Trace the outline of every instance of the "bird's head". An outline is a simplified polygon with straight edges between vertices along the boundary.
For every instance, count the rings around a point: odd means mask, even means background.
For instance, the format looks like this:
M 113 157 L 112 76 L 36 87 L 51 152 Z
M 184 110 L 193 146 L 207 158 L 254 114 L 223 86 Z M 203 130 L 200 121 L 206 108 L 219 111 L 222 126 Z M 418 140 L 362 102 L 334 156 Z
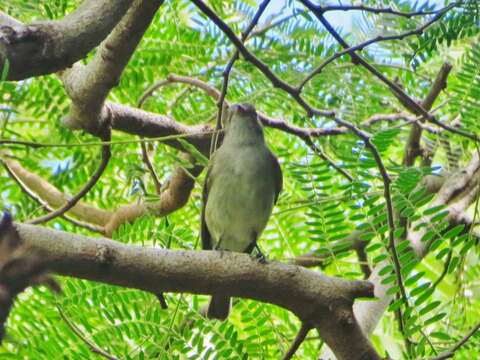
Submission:
M 240 130 L 261 132 L 263 133 L 261 124 L 258 118 L 258 116 L 255 108 L 252 104 L 245 103 L 241 104 L 236 104 L 231 106 L 228 110 L 228 112 L 225 117 L 223 125 L 225 130 L 227 133 L 231 130 L 236 132 Z

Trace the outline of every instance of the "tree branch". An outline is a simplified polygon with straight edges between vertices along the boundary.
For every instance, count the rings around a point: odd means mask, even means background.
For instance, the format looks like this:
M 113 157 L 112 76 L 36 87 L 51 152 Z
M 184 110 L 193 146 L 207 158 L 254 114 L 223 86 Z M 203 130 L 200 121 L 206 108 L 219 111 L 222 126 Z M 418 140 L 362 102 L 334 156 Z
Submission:
M 76 220 L 67 219 L 77 225 L 86 227 L 90 230 L 100 232 L 109 237 L 121 225 L 128 222 L 132 222 L 139 217 L 150 212 L 159 217 L 163 217 L 183 207 L 187 202 L 195 183 L 195 179 L 204 168 L 200 165 L 192 165 L 192 168 L 188 169 L 177 167 L 164 187 L 157 201 L 128 204 L 120 207 L 114 211 L 107 211 L 91 206 L 79 201 L 68 211 L 77 218 L 91 224 L 76 224 Z M 6 167 L 8 172 L 12 174 L 14 179 L 29 196 L 53 209 L 60 207 L 69 201 L 66 195 L 43 178 L 25 169 L 16 161 L 6 157 L 1 159 Z M 189 155 L 185 155 L 185 159 L 193 163 L 194 159 Z M 92 224 L 99 225 L 92 228 Z M 38 196 L 33 196 L 33 192 Z
M 60 190 L 38 175 L 22 167 L 19 162 L 9 158 L 5 157 L 2 160 L 8 168 L 23 185 L 26 188 L 30 191 L 38 195 L 41 200 L 47 204 L 51 208 L 58 208 L 60 207 L 69 201 L 68 197 Z M 80 201 L 68 211 L 69 213 L 79 219 L 98 226 L 104 226 L 108 219 L 112 216 L 111 212 L 88 205 L 81 201 Z
M 465 217 L 465 211 L 474 201 L 479 192 L 480 172 L 480 161 L 476 155 L 467 166 L 467 167 L 451 175 L 445 180 L 440 188 L 436 197 L 431 206 L 447 205 L 448 216 L 444 220 L 452 224 L 469 223 Z M 355 315 L 364 332 L 368 334 L 372 333 L 392 298 L 391 295 L 387 295 L 386 292 L 389 286 L 381 283 L 383 278 L 377 273 L 383 268 L 381 263 L 373 269 L 372 274 L 369 279 L 375 286 L 375 295 L 379 300 L 374 303 L 356 303 L 354 306 Z M 421 239 L 427 229 L 413 230 L 419 223 L 415 223 L 410 226 L 407 237 L 419 261 L 427 254 L 430 243 L 421 241 Z M 437 187 L 437 182 L 435 181 L 433 187 Z
M 467 334 L 456 344 L 450 350 L 439 355 L 431 359 L 432 360 L 443 360 L 448 359 L 453 357 L 456 351 L 460 349 L 472 336 L 476 334 L 476 333 L 480 328 L 480 322 L 473 327 L 471 331 Z
M 270 68 L 247 49 L 243 43 L 234 33 L 228 25 L 223 20 L 219 18 L 217 14 L 201 0 L 191 0 L 205 15 L 215 23 L 236 47 L 244 58 L 260 70 L 271 82 L 273 86 L 283 90 L 289 94 L 296 102 L 306 110 L 310 116 L 314 115 L 330 117 L 335 117 L 335 112 L 317 109 L 313 109 L 300 95 L 300 91 L 279 78 L 272 72 Z
M 412 123 L 412 127 L 410 131 L 406 146 L 403 161 L 404 166 L 413 166 L 417 156 L 421 155 L 422 151 L 420 143 L 422 131 L 423 131 L 422 127 L 417 123 Z M 432 107 L 434 102 L 441 92 L 447 85 L 447 78 L 453 66 L 447 62 L 442 65 L 442 66 L 433 83 L 428 94 L 422 103 L 422 107 L 429 111 Z
M 386 41 L 399 40 L 415 35 L 421 35 L 426 29 L 439 20 L 450 10 L 459 4 L 457 3 L 452 3 L 444 8 L 434 12 L 435 16 L 424 24 L 417 28 L 400 34 L 387 36 L 381 35 L 354 46 L 348 47 L 341 51 L 336 53 L 327 59 L 302 80 L 297 88 L 300 90 L 305 86 L 307 82 L 317 75 L 321 73 L 326 66 L 335 60 L 347 54 L 351 54 L 357 51 L 361 51 L 366 47 L 373 44 Z M 335 9 L 344 6 L 327 6 L 326 7 L 318 6 L 316 11 L 323 14 L 331 9 Z M 312 10 L 312 4 L 309 2 L 303 4 Z M 366 11 L 366 7 L 360 6 L 353 6 L 349 8 L 362 8 Z M 356 59 L 353 55 L 351 59 Z M 344 44 L 341 45 L 345 47 Z
M 442 12 L 445 8 L 438 10 L 428 11 L 403 12 L 395 10 L 390 7 L 384 8 L 377 8 L 361 5 L 332 5 L 322 6 L 318 6 L 323 12 L 334 11 L 360 11 L 369 12 L 377 14 L 389 14 L 409 18 L 417 16 L 435 15 Z
M 355 298 L 373 296 L 373 287 L 367 281 L 351 281 L 329 277 L 303 268 L 276 262 L 261 264 L 245 254 L 227 252 L 222 255 L 214 251 L 176 251 L 121 244 L 107 239 L 93 238 L 25 224 L 17 224 L 17 229 L 22 240 L 36 253 L 40 254 L 47 267 L 58 274 L 116 285 L 135 288 L 154 293 L 165 292 L 183 292 L 199 294 L 212 294 L 219 293 L 271 303 L 282 307 L 291 311 L 303 320 L 322 330 L 322 337 L 340 359 L 381 359 L 358 326 L 352 312 L 352 304 Z
M 53 212 L 55 209 L 49 205 L 47 201 L 46 201 L 29 189 L 3 159 L 0 158 L 0 162 L 4 165 L 4 167 L 8 174 L 17 184 L 24 193 L 35 201 L 48 211 Z M 93 232 L 104 233 L 104 228 L 99 226 L 80 221 L 63 214 L 61 217 L 66 220 L 79 227 L 84 228 L 88 230 Z M 21 170 L 27 172 L 22 167 Z M 30 175 L 35 176 L 34 173 Z M 48 186 L 52 186 L 49 183 Z M 17 163 L 19 167 L 21 166 Z
M 419 104 L 415 101 L 396 84 L 390 80 L 374 67 L 354 51 L 352 49 L 349 53 L 353 62 L 361 65 L 381 81 L 387 85 L 392 92 L 402 103 L 405 107 L 414 113 L 421 116 L 428 121 L 450 132 L 455 133 L 472 140 L 476 142 L 480 141 L 477 135 L 469 133 L 463 130 L 452 127 L 439 121 Z M 312 11 L 317 18 L 327 30 L 344 49 L 349 49 L 350 47 L 324 16 L 320 6 L 319 8 L 309 0 L 299 0 L 306 7 Z M 297 87 L 296 91 L 299 95 L 299 90 Z
M 104 350 L 100 348 L 92 341 L 87 338 L 81 331 L 64 313 L 61 308 L 57 304 L 57 308 L 62 319 L 77 337 L 85 343 L 92 352 L 101 356 L 109 360 L 118 360 L 118 359 Z
M 104 106 L 105 99 L 112 88 L 118 84 L 121 75 L 157 11 L 163 0 L 134 0 L 132 6 L 106 39 L 102 43 L 92 60 L 86 65 L 78 63 L 63 73 L 62 78 L 66 91 L 72 102 L 69 115 L 64 120 L 64 124 L 71 129 L 83 129 L 95 135 L 101 133 L 105 121 L 109 119 L 108 107 Z
M 154 167 L 150 160 L 146 142 L 141 142 L 140 145 L 142 156 L 142 160 L 147 168 L 150 174 L 155 186 L 156 194 L 161 194 L 161 183 L 158 177 Z M 149 96 L 153 95 L 153 92 L 151 92 L 147 95 L 144 93 L 139 99 L 137 103 L 137 108 L 141 109 L 144 103 Z M 149 145 L 153 147 L 152 144 Z
M 5 213 L 2 219 L 0 219 L 0 344 L 5 336 L 5 324 L 16 297 L 28 287 L 38 285 L 45 285 L 57 292 L 61 291 L 60 287 L 56 281 L 46 274 L 46 268 L 45 264 L 40 256 L 29 248 L 22 240 L 13 224 L 10 214 Z
M 4 15 L 0 16 L 0 70 L 5 65 L 7 58 L 9 65 L 8 80 L 20 80 L 35 76 L 53 73 L 72 65 L 76 61 L 82 59 L 106 37 L 122 18 L 133 0 L 86 0 L 72 13 L 60 20 L 39 22 L 26 25 L 19 23 L 14 23 L 11 18 Z
M 308 324 L 302 323 L 302 324 L 297 335 L 286 354 L 284 355 L 283 360 L 290 360 L 295 354 L 305 339 L 311 329 L 311 328 Z
M 222 73 L 223 77 L 222 89 L 217 104 L 218 109 L 217 113 L 217 117 L 215 129 L 220 130 L 222 126 L 221 122 L 224 108 L 225 100 L 227 94 L 229 82 L 229 78 L 230 74 L 235 62 L 240 58 L 240 51 L 236 48 L 235 52 L 227 64 Z M 241 43 L 245 42 L 255 26 L 256 26 L 260 18 L 271 0 L 264 0 L 259 6 L 255 14 L 250 23 L 245 30 L 241 35 Z M 217 147 L 218 135 L 216 134 L 212 137 L 210 149 L 210 153 L 213 153 Z
M 179 166 L 175 170 L 160 195 L 158 200 L 150 203 L 145 202 L 139 203 L 134 203 L 119 207 L 113 214 L 105 225 L 105 235 L 110 237 L 115 230 L 119 228 L 120 225 L 131 222 L 140 217 L 150 212 L 159 217 L 165 216 L 181 208 L 187 203 L 195 184 L 195 178 L 203 171 L 203 166 L 199 165 L 195 165 L 190 169 L 185 169 Z M 186 155 L 186 158 L 193 163 L 195 160 L 190 155 Z
M 28 223 L 33 224 L 39 224 L 47 222 L 53 219 L 66 213 L 70 209 L 74 207 L 78 202 L 82 198 L 89 192 L 101 177 L 109 162 L 111 155 L 110 144 L 102 145 L 101 154 L 101 162 L 98 168 L 93 175 L 82 188 L 81 190 L 70 199 L 61 207 L 45 215 L 28 221 Z M 105 131 L 105 135 L 101 137 L 103 141 L 109 142 L 111 137 L 111 131 L 109 126 Z

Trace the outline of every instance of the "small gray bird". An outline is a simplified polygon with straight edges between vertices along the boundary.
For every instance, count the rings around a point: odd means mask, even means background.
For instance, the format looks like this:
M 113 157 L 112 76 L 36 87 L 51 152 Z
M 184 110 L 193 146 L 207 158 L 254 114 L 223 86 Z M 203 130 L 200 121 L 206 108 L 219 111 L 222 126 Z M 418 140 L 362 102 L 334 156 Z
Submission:
M 203 249 L 208 250 L 222 250 L 250 253 L 256 248 L 263 259 L 263 256 L 257 246 L 257 240 L 265 228 L 274 206 L 282 189 L 282 172 L 277 159 L 265 143 L 262 125 L 259 120 L 254 106 L 247 104 L 237 104 L 230 107 L 223 125 L 225 134 L 222 144 L 212 156 L 209 165 L 203 191 L 203 205 L 201 219 L 201 234 Z M 215 294 L 211 299 L 207 313 L 207 317 L 223 320 L 228 317 L 230 306 L 230 299 L 227 295 Z

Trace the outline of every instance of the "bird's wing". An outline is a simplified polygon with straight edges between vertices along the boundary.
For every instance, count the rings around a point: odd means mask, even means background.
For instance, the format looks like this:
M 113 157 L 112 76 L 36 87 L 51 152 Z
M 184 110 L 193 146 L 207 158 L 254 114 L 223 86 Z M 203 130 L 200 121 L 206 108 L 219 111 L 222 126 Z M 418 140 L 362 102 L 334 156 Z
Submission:
M 208 194 L 210 189 L 212 185 L 212 181 L 211 177 L 210 177 L 213 165 L 214 154 L 213 154 L 210 161 L 207 171 L 203 188 L 202 197 L 201 225 L 201 233 L 202 249 L 209 250 L 213 249 L 213 247 L 211 235 L 206 223 L 205 216 L 206 206 L 208 199 Z
M 274 178 L 275 192 L 274 205 L 277 202 L 279 195 L 282 190 L 283 186 L 283 176 L 281 168 L 277 158 L 276 157 L 271 151 L 269 151 L 269 155 L 272 161 L 271 161 L 273 169 Z

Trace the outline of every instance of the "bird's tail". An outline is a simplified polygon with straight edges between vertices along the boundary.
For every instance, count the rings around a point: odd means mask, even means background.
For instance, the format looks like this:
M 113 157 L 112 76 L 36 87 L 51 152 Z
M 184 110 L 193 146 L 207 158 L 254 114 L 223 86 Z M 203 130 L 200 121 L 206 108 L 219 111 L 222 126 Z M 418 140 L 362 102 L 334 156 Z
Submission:
M 207 317 L 211 319 L 225 320 L 228 317 L 230 309 L 230 297 L 221 295 L 216 295 L 211 298 L 208 308 L 207 313 Z

